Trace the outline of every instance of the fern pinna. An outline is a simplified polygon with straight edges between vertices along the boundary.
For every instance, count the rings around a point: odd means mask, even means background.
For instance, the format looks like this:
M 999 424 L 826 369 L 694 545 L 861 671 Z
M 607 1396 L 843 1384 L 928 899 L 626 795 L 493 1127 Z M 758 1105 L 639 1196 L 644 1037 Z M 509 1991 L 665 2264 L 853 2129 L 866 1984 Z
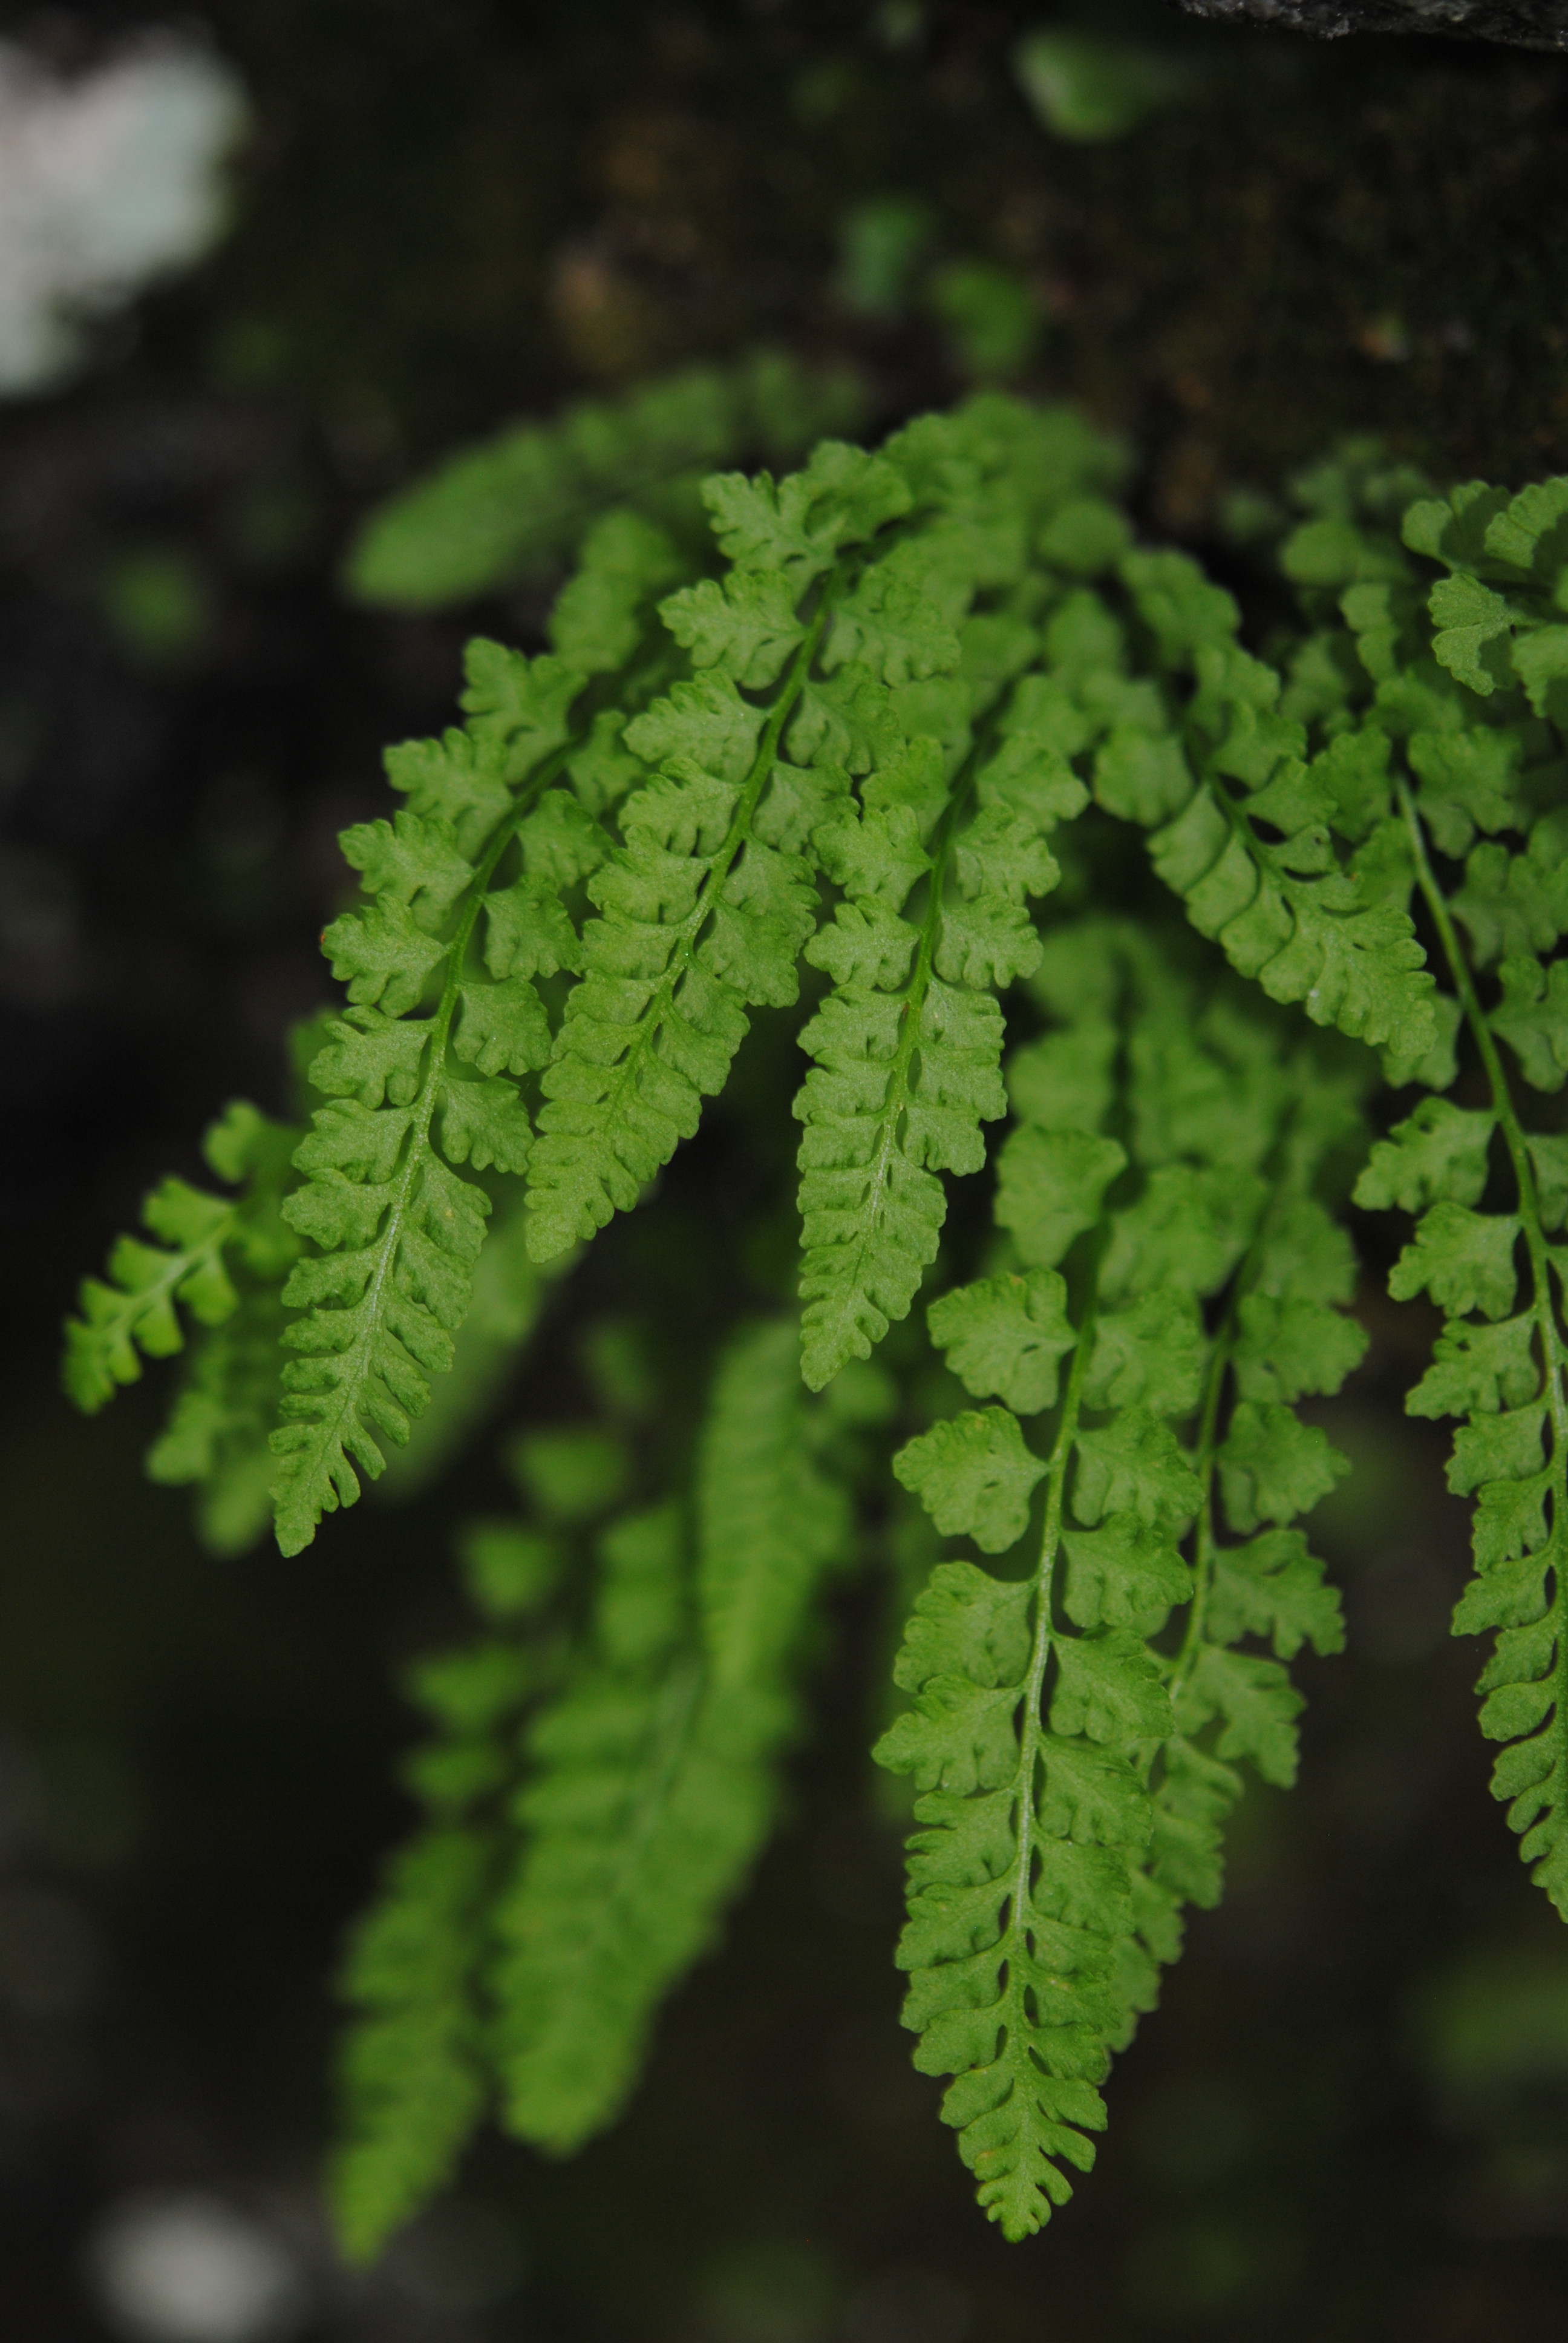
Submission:
M 345 1979 L 358 2016 L 347 2040 L 343 2076 L 347 2139 L 335 2175 L 341 2228 L 351 2251 L 368 2253 L 445 2178 L 487 2103 L 512 2134 L 556 2154 L 572 2151 L 614 2118 L 634 2082 L 658 2000 L 709 1940 L 765 1838 L 775 1802 L 778 1757 L 799 1724 L 795 1680 L 805 1626 L 822 1573 L 841 1557 L 848 1529 L 844 1491 L 825 1463 L 850 1435 L 829 1403 L 809 1403 L 797 1374 L 795 1326 L 787 1319 L 743 1328 L 717 1366 L 689 1505 L 677 1493 L 622 1513 L 597 1537 L 597 1585 L 576 1619 L 543 1609 L 566 1575 L 570 1540 L 600 1515 L 627 1474 L 626 1454 L 594 1429 L 524 1440 L 517 1460 L 535 1520 L 476 1524 L 465 1541 L 466 1574 L 493 1632 L 469 1650 L 419 1667 L 411 1689 L 441 1731 L 411 1762 L 410 1780 L 429 1820 L 393 1863 L 383 1900 L 362 1926 Z
M 907 678 L 908 650 L 883 667 L 881 706 L 857 676 L 854 695 L 879 725 L 835 731 L 816 695 L 802 718 L 806 746 L 844 756 L 859 786 L 813 835 L 818 856 L 841 893 L 831 922 L 811 939 L 805 957 L 832 978 L 832 989 L 800 1039 L 816 1065 L 800 1090 L 803 1372 L 814 1389 L 870 1349 L 907 1310 L 936 1251 L 946 1203 L 937 1172 L 972 1172 L 986 1161 L 980 1125 L 1006 1111 L 999 1069 L 1004 1025 L 996 996 L 1036 965 L 1040 947 L 1024 901 L 1049 894 L 1061 874 L 1046 841 L 1058 824 L 1082 810 L 1088 794 L 1033 718 L 1032 675 L 1046 642 L 1036 622 L 1060 586 L 1038 556 L 1041 541 L 1065 562 L 1096 558 L 1109 507 L 1083 491 L 1116 478 L 1117 453 L 1059 417 L 1050 429 L 1021 430 L 1007 405 L 978 402 L 956 426 L 930 417 L 897 437 L 887 450 L 931 521 L 889 557 L 889 574 L 913 576 L 950 634 L 950 649 L 932 628 L 927 647 L 931 680 Z M 861 645 L 866 623 L 849 605 Z
M 1506 1744 L 1492 1777 L 1538 1881 L 1568 1917 L 1568 1643 L 1561 1543 L 1568 1529 L 1568 1403 L 1562 1319 L 1563 1249 L 1550 1242 L 1568 1214 L 1568 1142 L 1560 1129 L 1536 1130 L 1516 1083 L 1555 1101 L 1568 1078 L 1568 992 L 1556 948 L 1568 930 L 1568 809 L 1563 789 L 1568 659 L 1568 483 L 1555 480 L 1514 495 L 1477 483 L 1410 507 L 1402 540 L 1346 526 L 1341 559 L 1376 571 L 1374 582 L 1347 586 L 1339 604 L 1356 641 L 1362 679 L 1322 716 L 1341 783 L 1327 815 L 1371 862 L 1386 900 L 1423 905 L 1449 983 L 1444 1049 L 1415 1072 L 1437 1093 L 1454 1081 L 1453 1035 L 1467 1037 L 1482 1081 L 1475 1106 L 1428 1095 L 1375 1149 L 1355 1192 L 1362 1204 L 1421 1215 L 1389 1282 L 1396 1299 L 1426 1292 L 1446 1316 L 1432 1365 L 1408 1398 L 1414 1413 L 1463 1416 L 1448 1473 L 1451 1488 L 1474 1498 L 1474 1578 L 1455 1612 L 1456 1632 L 1501 1631 L 1482 1680 L 1483 1733 Z
M 1439 495 L 1363 441 L 1302 474 L 1275 550 L 1300 622 L 1244 648 L 1241 605 L 1186 555 L 1141 545 L 1116 498 L 1126 459 L 1079 417 L 989 395 L 904 427 L 875 452 L 827 440 L 791 475 L 692 477 L 702 458 L 798 437 L 818 389 L 798 383 L 764 423 L 765 367 L 745 382 L 675 384 L 492 451 L 393 508 L 361 560 L 361 591 L 437 604 L 578 548 L 536 652 L 471 644 L 460 727 L 387 752 L 400 809 L 343 837 L 364 896 L 323 937 L 347 1002 L 299 1041 L 308 1131 L 231 1107 L 206 1145 L 229 1199 L 166 1182 L 69 1328 L 67 1381 L 89 1412 L 186 1338 L 187 1376 L 148 1469 L 197 1488 L 209 1544 L 236 1552 L 256 1533 L 269 1478 L 286 1553 L 371 1476 L 423 1486 L 459 1451 L 541 1312 L 558 1330 L 581 1249 L 634 1208 L 663 1242 L 658 1181 L 721 1090 L 757 1012 L 796 1013 L 804 1079 L 737 1108 L 775 1168 L 799 1124 L 799 1310 L 779 1309 L 773 1213 L 732 1253 L 718 1230 L 678 1372 L 596 1368 L 596 1420 L 529 1429 L 516 1447 L 523 1516 L 471 1529 L 462 1549 L 478 1639 L 415 1669 L 409 1689 L 435 1729 L 406 1772 L 421 1818 L 350 1949 L 337 2210 L 346 2244 L 366 2256 L 449 2177 L 484 2113 L 537 2148 L 566 2154 L 609 2123 L 634 2087 L 661 1998 L 713 1939 L 768 1831 L 827 1589 L 914 1543 L 886 1521 L 891 1480 L 960 1547 L 917 1594 L 895 1670 L 907 1702 L 876 1754 L 915 1784 L 905 2010 L 987 2211 L 1010 2238 L 1036 2232 L 1092 2158 L 1109 2062 L 1154 2005 L 1190 1905 L 1212 1905 L 1243 1767 L 1281 1786 L 1296 1769 L 1297 1654 L 1340 1648 L 1339 1606 L 1300 1525 L 1346 1468 L 1302 1405 L 1334 1393 L 1362 1353 L 1344 1206 L 1419 1214 L 1391 1291 L 1432 1296 L 1447 1321 L 1411 1408 L 1460 1416 L 1450 1482 L 1475 1502 L 1475 1572 L 1455 1627 L 1498 1630 L 1482 1721 L 1527 1860 L 1568 1917 L 1565 1630 L 1568 965 L 1568 483 Z M 990 1233 L 949 1196 L 990 1165 Z M 977 1403 L 930 1420 L 950 1377 Z
M 996 1217 L 1010 1235 L 989 1276 L 933 1303 L 930 1331 L 970 1393 L 1002 1402 L 938 1423 L 902 1450 L 894 1467 L 943 1530 L 1005 1560 L 1000 1575 L 966 1560 L 940 1564 L 910 1622 L 897 1674 L 915 1701 L 876 1752 L 920 1789 L 901 1965 L 912 1974 L 904 2021 L 921 2036 L 916 2065 L 956 2077 L 943 2104 L 989 2214 L 1010 2238 L 1031 2234 L 1070 2191 L 1060 2166 L 1090 2167 L 1108 2059 L 1154 1999 L 1157 1965 L 1179 1950 L 1181 1905 L 1219 1894 L 1218 1821 L 1238 1793 L 1237 1756 L 1276 1783 L 1293 1777 L 1295 1696 L 1279 1660 L 1231 1646 L 1261 1634 L 1288 1657 L 1309 1634 L 1322 1651 L 1339 1647 L 1338 1609 L 1292 1521 L 1332 1488 L 1342 1461 L 1289 1404 L 1304 1392 L 1336 1390 L 1362 1348 L 1359 1331 L 1333 1310 L 1354 1279 L 1349 1247 L 1313 1190 L 1324 1161 L 1356 1135 L 1355 1081 L 1221 993 L 1206 1003 L 1149 931 L 1085 926 L 1052 937 L 1036 986 L 1059 1025 L 1014 1056 L 1010 1071 L 1019 1121 L 999 1160 Z
M 64 1378 L 68 1394 L 84 1412 L 95 1413 L 123 1384 L 139 1379 L 142 1356 L 159 1360 L 188 1348 L 187 1373 L 164 1433 L 146 1455 L 149 1477 L 170 1485 L 196 1484 L 203 1539 L 215 1553 L 235 1553 L 253 1542 L 270 1518 L 271 1462 L 266 1443 L 277 1410 L 283 1329 L 282 1282 L 302 1248 L 280 1210 L 293 1179 L 291 1161 L 299 1131 L 271 1121 L 248 1102 L 236 1100 L 203 1138 L 207 1168 L 238 1192 L 226 1202 L 171 1175 L 144 1202 L 143 1222 L 160 1245 L 122 1235 L 109 1257 L 109 1282 L 83 1281 L 77 1317 L 66 1321 Z M 187 1333 L 177 1304 L 196 1322 Z

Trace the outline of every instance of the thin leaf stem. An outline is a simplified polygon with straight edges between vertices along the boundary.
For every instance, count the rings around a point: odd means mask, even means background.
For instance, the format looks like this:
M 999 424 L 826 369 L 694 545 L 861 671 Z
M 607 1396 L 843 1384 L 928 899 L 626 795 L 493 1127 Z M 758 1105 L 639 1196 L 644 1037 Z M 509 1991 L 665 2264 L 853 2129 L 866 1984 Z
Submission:
M 1082 1407 L 1082 1396 L 1097 1329 L 1096 1288 L 1100 1265 L 1098 1255 L 1062 1402 L 1060 1422 L 1046 1472 L 1047 1500 L 1036 1581 L 1035 1621 L 1030 1665 L 1021 1694 L 1017 1830 L 1018 1850 L 1011 1895 L 1010 1928 L 1025 1927 L 1036 1849 L 1036 1778 L 1045 1731 L 1043 1709 L 1045 1681 L 1056 1639 L 1054 1618 L 1054 1580 L 1063 1523 L 1066 1480 Z M 1009 2005 L 1022 1987 L 1016 1976 L 1010 1982 Z
M 1194 1463 L 1201 1492 L 1194 1533 L 1191 1595 L 1181 1644 L 1171 1666 L 1167 1686 L 1173 1703 L 1191 1673 L 1204 1638 L 1208 1601 L 1211 1590 L 1216 1550 L 1213 1514 L 1213 1483 L 1217 1462 L 1219 1417 L 1226 1379 L 1231 1363 L 1238 1322 L 1237 1308 L 1245 1266 L 1244 1262 L 1208 1365 Z

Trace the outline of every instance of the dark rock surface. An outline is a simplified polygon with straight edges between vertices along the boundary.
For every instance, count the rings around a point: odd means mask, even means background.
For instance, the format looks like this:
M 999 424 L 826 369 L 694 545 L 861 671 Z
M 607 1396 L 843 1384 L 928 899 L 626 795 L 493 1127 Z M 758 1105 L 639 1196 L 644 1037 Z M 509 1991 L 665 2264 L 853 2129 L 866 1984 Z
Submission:
M 1206 18 L 1274 25 L 1332 39 L 1352 34 L 1425 34 L 1500 43 L 1543 50 L 1568 51 L 1568 0 L 1175 0 L 1188 14 Z

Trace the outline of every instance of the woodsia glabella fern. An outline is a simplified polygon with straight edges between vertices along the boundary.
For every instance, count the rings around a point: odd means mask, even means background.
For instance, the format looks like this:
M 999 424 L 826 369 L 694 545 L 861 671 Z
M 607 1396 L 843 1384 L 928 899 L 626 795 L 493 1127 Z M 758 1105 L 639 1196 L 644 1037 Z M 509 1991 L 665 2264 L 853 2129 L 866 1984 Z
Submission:
M 768 1834 L 836 1584 L 890 1565 L 890 1503 L 915 1500 L 950 1549 L 915 1595 L 894 1667 L 905 1700 L 876 1755 L 914 1785 L 904 2013 L 987 2212 L 1010 2239 L 1036 2232 L 1092 2160 L 1109 2064 L 1154 2006 L 1188 1910 L 1221 1896 L 1225 1822 L 1246 1780 L 1294 1777 L 1300 1654 L 1341 1647 L 1340 1609 L 1302 1525 L 1347 1468 L 1304 1405 L 1335 1393 L 1363 1352 L 1345 1205 L 1415 1215 L 1391 1292 L 1435 1302 L 1445 1323 L 1410 1407 L 1460 1418 L 1449 1481 L 1474 1507 L 1475 1572 L 1455 1628 L 1496 1633 L 1481 1719 L 1526 1861 L 1568 1917 L 1568 482 L 1440 495 L 1362 443 L 1292 484 L 1301 518 L 1276 548 L 1300 620 L 1260 647 L 1238 600 L 1184 554 L 1141 544 L 1118 498 L 1125 458 L 1077 416 L 986 395 L 864 449 L 828 439 L 786 478 L 730 472 L 680 484 L 702 453 L 766 438 L 752 396 L 693 377 L 470 461 L 473 481 L 409 492 L 360 560 L 360 588 L 435 605 L 578 546 L 539 649 L 472 643 L 458 727 L 387 751 L 396 808 L 343 835 L 361 898 L 322 939 L 346 1001 L 297 1038 L 297 1121 L 231 1105 L 206 1142 L 223 1194 L 166 1181 L 68 1329 L 67 1383 L 85 1410 L 183 1346 L 186 1376 L 148 1469 L 196 1490 L 206 1542 L 239 1551 L 271 1502 L 287 1554 L 385 1467 L 391 1493 L 430 1485 L 479 1425 L 541 1312 L 558 1344 L 576 1323 L 577 1262 L 594 1242 L 689 1261 L 689 1323 L 585 1322 L 560 1421 L 526 1425 L 508 1451 L 523 1508 L 460 1537 L 478 1635 L 410 1678 L 431 1730 L 405 1773 L 420 1817 L 350 1947 L 335 2204 L 347 2248 L 367 2257 L 446 2182 L 485 2115 L 538 2150 L 568 2154 L 611 2121 L 635 2088 L 663 1996 L 713 1942 Z M 744 1129 L 756 1226 L 681 1217 L 678 1153 L 726 1090 L 727 1139 Z M 784 1307 L 776 1261 L 798 1151 L 799 1303 Z

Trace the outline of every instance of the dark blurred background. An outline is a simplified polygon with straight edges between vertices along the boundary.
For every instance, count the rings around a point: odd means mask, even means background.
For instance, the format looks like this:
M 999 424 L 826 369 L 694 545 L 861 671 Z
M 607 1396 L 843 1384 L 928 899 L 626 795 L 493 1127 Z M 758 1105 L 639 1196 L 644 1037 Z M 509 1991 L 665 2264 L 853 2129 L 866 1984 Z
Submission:
M 565 2167 L 490 2141 L 457 2194 L 365 2279 L 335 2269 L 317 2207 L 337 1944 L 406 1817 L 389 1765 L 410 1729 L 393 1681 L 407 1655 L 458 1627 L 447 1524 L 501 1493 L 486 1436 L 443 1487 L 400 1509 L 363 1504 L 299 1558 L 213 1563 L 191 1540 L 182 1497 L 138 1477 L 167 1389 L 156 1371 L 89 1428 L 55 1395 L 55 1325 L 77 1277 L 235 1091 L 282 1105 L 284 1026 L 324 997 L 315 935 L 344 892 L 333 833 L 382 806 L 379 745 L 445 722 L 472 622 L 528 639 L 533 605 L 411 619 L 353 608 L 334 580 L 357 516 L 466 435 L 676 366 L 768 343 L 860 369 L 877 428 L 990 378 L 1080 401 L 1134 442 L 1144 523 L 1233 567 L 1234 522 L 1343 432 L 1373 432 L 1438 475 L 1521 481 L 1568 466 L 1568 61 L 1454 43 L 1219 33 L 1151 5 L 1083 17 L 980 0 L 503 6 L 498 0 L 215 0 L 157 21 L 244 106 L 225 170 L 228 224 L 200 261 L 81 320 L 76 354 L 0 397 L 0 1005 L 5 1031 L 5 1503 L 0 1644 L 0 2334 L 19 2343 L 1004 2343 L 1281 2337 L 1308 2343 L 1543 2343 L 1568 2335 L 1568 1943 L 1491 1802 L 1470 1689 L 1480 1654 L 1445 1632 L 1466 1559 L 1463 1510 L 1442 1494 L 1442 1433 L 1399 1412 L 1431 1327 L 1377 1301 L 1389 1233 L 1368 1227 L 1370 1361 L 1325 1417 L 1359 1468 L 1315 1525 L 1347 1598 L 1351 1656 L 1312 1664 L 1302 1786 L 1252 1795 L 1235 1828 L 1231 1881 L 1116 2075 L 1100 2168 L 1038 2241 L 1009 2249 L 983 2222 L 897 2023 L 898 1837 L 867 1766 L 874 1608 L 848 1596 L 782 1835 L 728 1937 L 668 2011 L 649 2078 L 620 2130 Z M 18 55 L 58 94 L 148 51 L 140 7 L 5 11 L 0 55 L 0 359 L 29 227 Z M 629 1226 L 553 1304 L 500 1421 L 560 1413 L 576 1323 L 622 1301 L 668 1314 L 689 1284 Z M 692 1245 L 732 1203 L 741 1139 L 719 1116 L 665 1192 Z M 1020 36 L 1088 27 L 1136 59 L 1108 97 L 1065 69 L 1019 75 Z M 757 1081 L 789 1046 L 762 1035 Z

